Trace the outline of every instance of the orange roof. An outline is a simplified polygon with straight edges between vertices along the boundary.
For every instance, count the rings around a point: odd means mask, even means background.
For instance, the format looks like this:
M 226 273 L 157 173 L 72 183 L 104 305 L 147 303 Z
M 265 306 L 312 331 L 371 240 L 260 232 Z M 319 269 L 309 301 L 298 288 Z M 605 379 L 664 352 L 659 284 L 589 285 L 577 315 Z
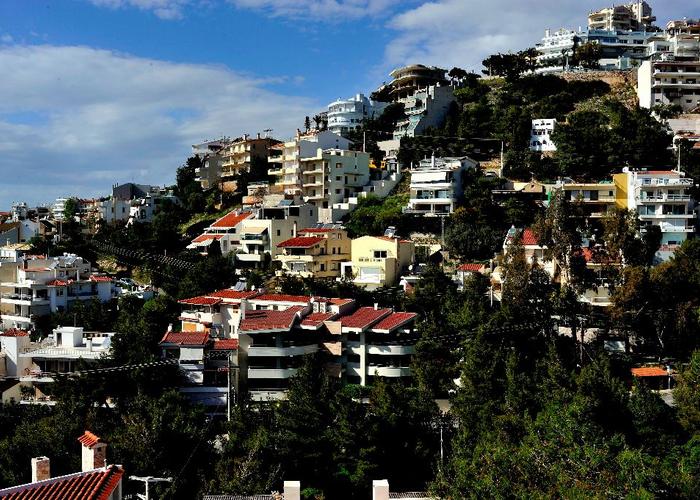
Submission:
M 320 312 L 318 313 L 313 313 L 308 315 L 301 323 L 302 327 L 319 328 L 323 323 L 325 321 L 333 319 L 336 315 L 335 313 L 329 312 L 326 313 Z
M 240 213 L 232 212 L 219 219 L 211 225 L 211 227 L 224 228 L 234 227 L 247 218 L 253 216 L 252 212 L 244 212 Z
M 86 430 L 83 435 L 78 438 L 78 441 L 84 446 L 90 448 L 94 447 L 97 443 L 101 442 L 101 439 L 90 431 Z
M 304 229 L 299 231 L 299 234 L 306 233 L 326 233 L 340 230 L 340 228 L 306 228 Z
M 204 296 L 199 296 L 178 301 L 179 303 L 189 305 L 216 305 L 222 302 L 221 298 Z
M 239 347 L 239 339 L 214 339 L 213 350 L 237 350 Z
M 282 294 L 265 294 L 253 298 L 250 300 L 260 301 L 283 302 L 291 302 L 306 303 L 310 302 L 310 296 L 302 296 Z
M 669 375 L 665 368 L 658 367 L 644 367 L 632 368 L 631 371 L 632 375 L 636 377 L 659 377 L 664 376 L 664 377 Z
M 324 240 L 326 238 L 315 236 L 317 237 L 297 237 L 291 238 L 282 242 L 277 245 L 278 248 L 309 248 Z
M 485 266 L 484 264 L 474 263 L 467 263 L 460 265 L 457 269 L 458 271 L 471 272 L 479 272 L 486 267 Z
M 108 276 L 101 276 L 91 275 L 90 277 L 90 281 L 97 282 L 111 282 L 112 278 Z
M 416 318 L 418 314 L 407 312 L 396 312 L 398 313 L 393 313 L 383 319 L 372 327 L 372 330 L 379 331 L 390 331 L 400 327 L 408 323 Z
M 528 246 L 538 246 L 539 244 L 537 238 L 533 232 L 530 228 L 526 228 L 522 234 L 522 244 Z
M 0 336 L 9 337 L 22 337 L 27 336 L 30 334 L 26 331 L 14 328 L 10 328 L 1 333 Z
M 282 311 L 276 310 L 254 310 L 246 311 L 245 316 L 242 320 L 240 325 L 239 330 L 244 332 L 261 331 L 284 330 L 292 329 L 297 313 L 303 310 L 303 306 L 294 306 Z
M 199 346 L 206 345 L 209 340 L 209 336 L 208 332 L 174 332 L 170 331 L 165 334 L 160 343 L 163 344 L 169 344 Z
M 192 240 L 193 243 L 200 243 L 211 240 L 219 240 L 223 238 L 223 235 L 216 235 L 204 234 L 199 236 Z
M 331 298 L 330 301 L 331 304 L 340 306 L 348 304 L 354 301 L 354 299 L 336 298 Z
M 260 292 L 254 291 L 238 291 L 231 289 L 224 289 L 212 293 L 207 295 L 207 297 L 214 297 L 224 299 L 231 299 L 235 300 L 240 299 L 246 299 L 254 297 L 260 294 Z
M 65 280 L 53 279 L 55 280 L 51 280 L 46 283 L 47 286 L 66 286 L 70 285 L 73 281 L 74 280 Z
M 384 318 L 392 313 L 392 309 L 375 309 L 372 307 L 362 307 L 352 314 L 341 319 L 341 324 L 343 328 L 357 328 L 364 329 Z
M 106 467 L 86 472 L 77 473 L 42 481 L 0 490 L 0 496 L 5 500 L 32 500 L 36 499 L 49 500 L 108 500 L 117 488 L 125 471 L 120 466 L 111 465 Z

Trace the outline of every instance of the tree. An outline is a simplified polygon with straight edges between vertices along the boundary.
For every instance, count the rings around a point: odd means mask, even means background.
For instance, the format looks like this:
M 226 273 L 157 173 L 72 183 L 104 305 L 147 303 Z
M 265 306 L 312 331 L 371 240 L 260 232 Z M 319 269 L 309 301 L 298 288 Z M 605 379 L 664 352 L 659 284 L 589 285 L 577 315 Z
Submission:
M 309 116 L 306 116 L 304 120 L 304 125 L 305 131 L 309 131 L 311 127 L 311 121 Z
M 694 351 L 688 365 L 681 373 L 676 390 L 674 392 L 674 397 L 678 409 L 680 422 L 687 431 L 692 434 L 699 435 L 700 431 L 700 351 Z
M 601 44 L 590 42 L 579 45 L 574 51 L 574 63 L 586 69 L 592 70 L 600 68 L 600 60 L 602 56 L 602 49 Z
M 79 203 L 76 197 L 70 197 L 65 201 L 63 215 L 63 220 L 68 221 L 73 221 L 78 214 L 79 210 Z

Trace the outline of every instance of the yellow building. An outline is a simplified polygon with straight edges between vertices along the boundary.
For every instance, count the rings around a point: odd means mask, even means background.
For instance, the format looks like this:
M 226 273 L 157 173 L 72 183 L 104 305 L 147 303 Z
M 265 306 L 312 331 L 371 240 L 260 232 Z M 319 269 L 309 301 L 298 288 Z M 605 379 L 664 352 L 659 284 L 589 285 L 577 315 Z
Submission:
M 386 236 L 366 236 L 353 239 L 351 247 L 352 261 L 344 264 L 343 276 L 350 277 L 355 284 L 372 289 L 396 284 L 402 271 L 406 270 L 414 261 L 415 253 L 415 246 L 412 241 Z
M 337 228 L 315 228 L 301 230 L 298 236 L 291 238 L 280 243 L 276 246 L 282 251 L 274 259 L 282 264 L 281 273 L 303 277 L 326 278 L 340 277 L 341 263 L 346 262 L 350 255 L 350 241 L 345 230 Z
M 615 208 L 617 192 L 618 188 L 616 183 L 607 180 L 607 182 L 587 183 L 567 183 L 560 186 L 564 191 L 566 199 L 571 201 L 580 203 L 587 218 L 601 218 L 605 216 L 607 212 Z

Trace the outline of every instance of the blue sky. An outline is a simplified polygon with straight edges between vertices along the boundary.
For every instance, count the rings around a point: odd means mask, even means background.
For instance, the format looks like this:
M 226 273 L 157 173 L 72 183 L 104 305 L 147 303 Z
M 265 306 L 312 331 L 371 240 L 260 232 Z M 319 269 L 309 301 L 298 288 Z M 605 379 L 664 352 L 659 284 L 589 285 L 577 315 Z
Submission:
M 373 90 L 394 66 L 414 62 L 480 70 L 479 61 L 492 52 L 524 49 L 540 39 L 545 28 L 584 26 L 587 12 L 608 3 L 588 0 L 492 0 L 488 4 L 475 0 L 179 0 L 1 0 L 0 5 L 0 201 L 0 211 L 17 199 L 39 204 L 64 195 L 103 196 L 115 182 L 172 183 L 176 167 L 188 156 L 190 145 L 202 139 L 253 133 L 272 127 L 278 137 L 288 137 L 307 115 L 316 113 L 335 98 Z M 687 0 L 658 0 L 653 5 L 660 21 L 692 14 Z

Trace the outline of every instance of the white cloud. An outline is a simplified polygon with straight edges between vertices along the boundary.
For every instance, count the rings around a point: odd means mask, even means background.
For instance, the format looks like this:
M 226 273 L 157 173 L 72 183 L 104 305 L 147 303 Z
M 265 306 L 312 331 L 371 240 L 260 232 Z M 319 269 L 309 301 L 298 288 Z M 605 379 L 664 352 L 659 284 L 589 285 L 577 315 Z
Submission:
M 264 11 L 276 17 L 289 17 L 297 19 L 311 18 L 334 22 L 365 17 L 373 17 L 387 13 L 390 9 L 399 4 L 399 0 L 228 0 L 238 8 L 249 8 Z
M 188 0 L 88 0 L 92 3 L 101 7 L 106 7 L 114 9 L 129 7 L 139 8 L 138 9 L 151 11 L 160 18 L 166 20 L 179 19 L 183 17 L 183 8 L 192 1 Z
M 395 39 L 386 47 L 383 71 L 390 67 L 408 63 L 420 62 L 448 67 L 457 66 L 480 71 L 482 60 L 489 55 L 498 52 L 517 51 L 532 46 L 540 40 L 546 28 L 557 29 L 562 27 L 575 28 L 586 25 L 588 12 L 607 5 L 599 0 L 561 0 L 546 2 L 539 0 L 492 0 L 486 3 L 478 0 L 434 0 L 402 13 L 390 20 L 389 27 L 397 32 Z M 660 24 L 665 24 L 668 19 L 691 15 L 687 0 L 667 0 L 655 4 L 654 14 L 658 17 Z
M 191 145 L 201 140 L 274 128 L 274 134 L 283 137 L 291 133 L 319 105 L 305 98 L 284 96 L 265 89 L 268 80 L 238 74 L 224 67 L 195 64 L 179 64 L 137 57 L 84 47 L 45 46 L 0 46 L 0 67 L 14 67 L 0 81 L 0 177 L 3 181 L 0 191 L 0 206 L 6 206 L 19 195 L 31 202 L 49 201 L 59 195 L 93 196 L 106 193 L 113 182 L 136 181 L 162 184 L 173 182 L 175 170 L 189 154 Z
M 13 42 L 14 40 L 11 34 L 3 34 L 1 35 L 0 36 L 0 43 L 7 44 L 9 44 Z

